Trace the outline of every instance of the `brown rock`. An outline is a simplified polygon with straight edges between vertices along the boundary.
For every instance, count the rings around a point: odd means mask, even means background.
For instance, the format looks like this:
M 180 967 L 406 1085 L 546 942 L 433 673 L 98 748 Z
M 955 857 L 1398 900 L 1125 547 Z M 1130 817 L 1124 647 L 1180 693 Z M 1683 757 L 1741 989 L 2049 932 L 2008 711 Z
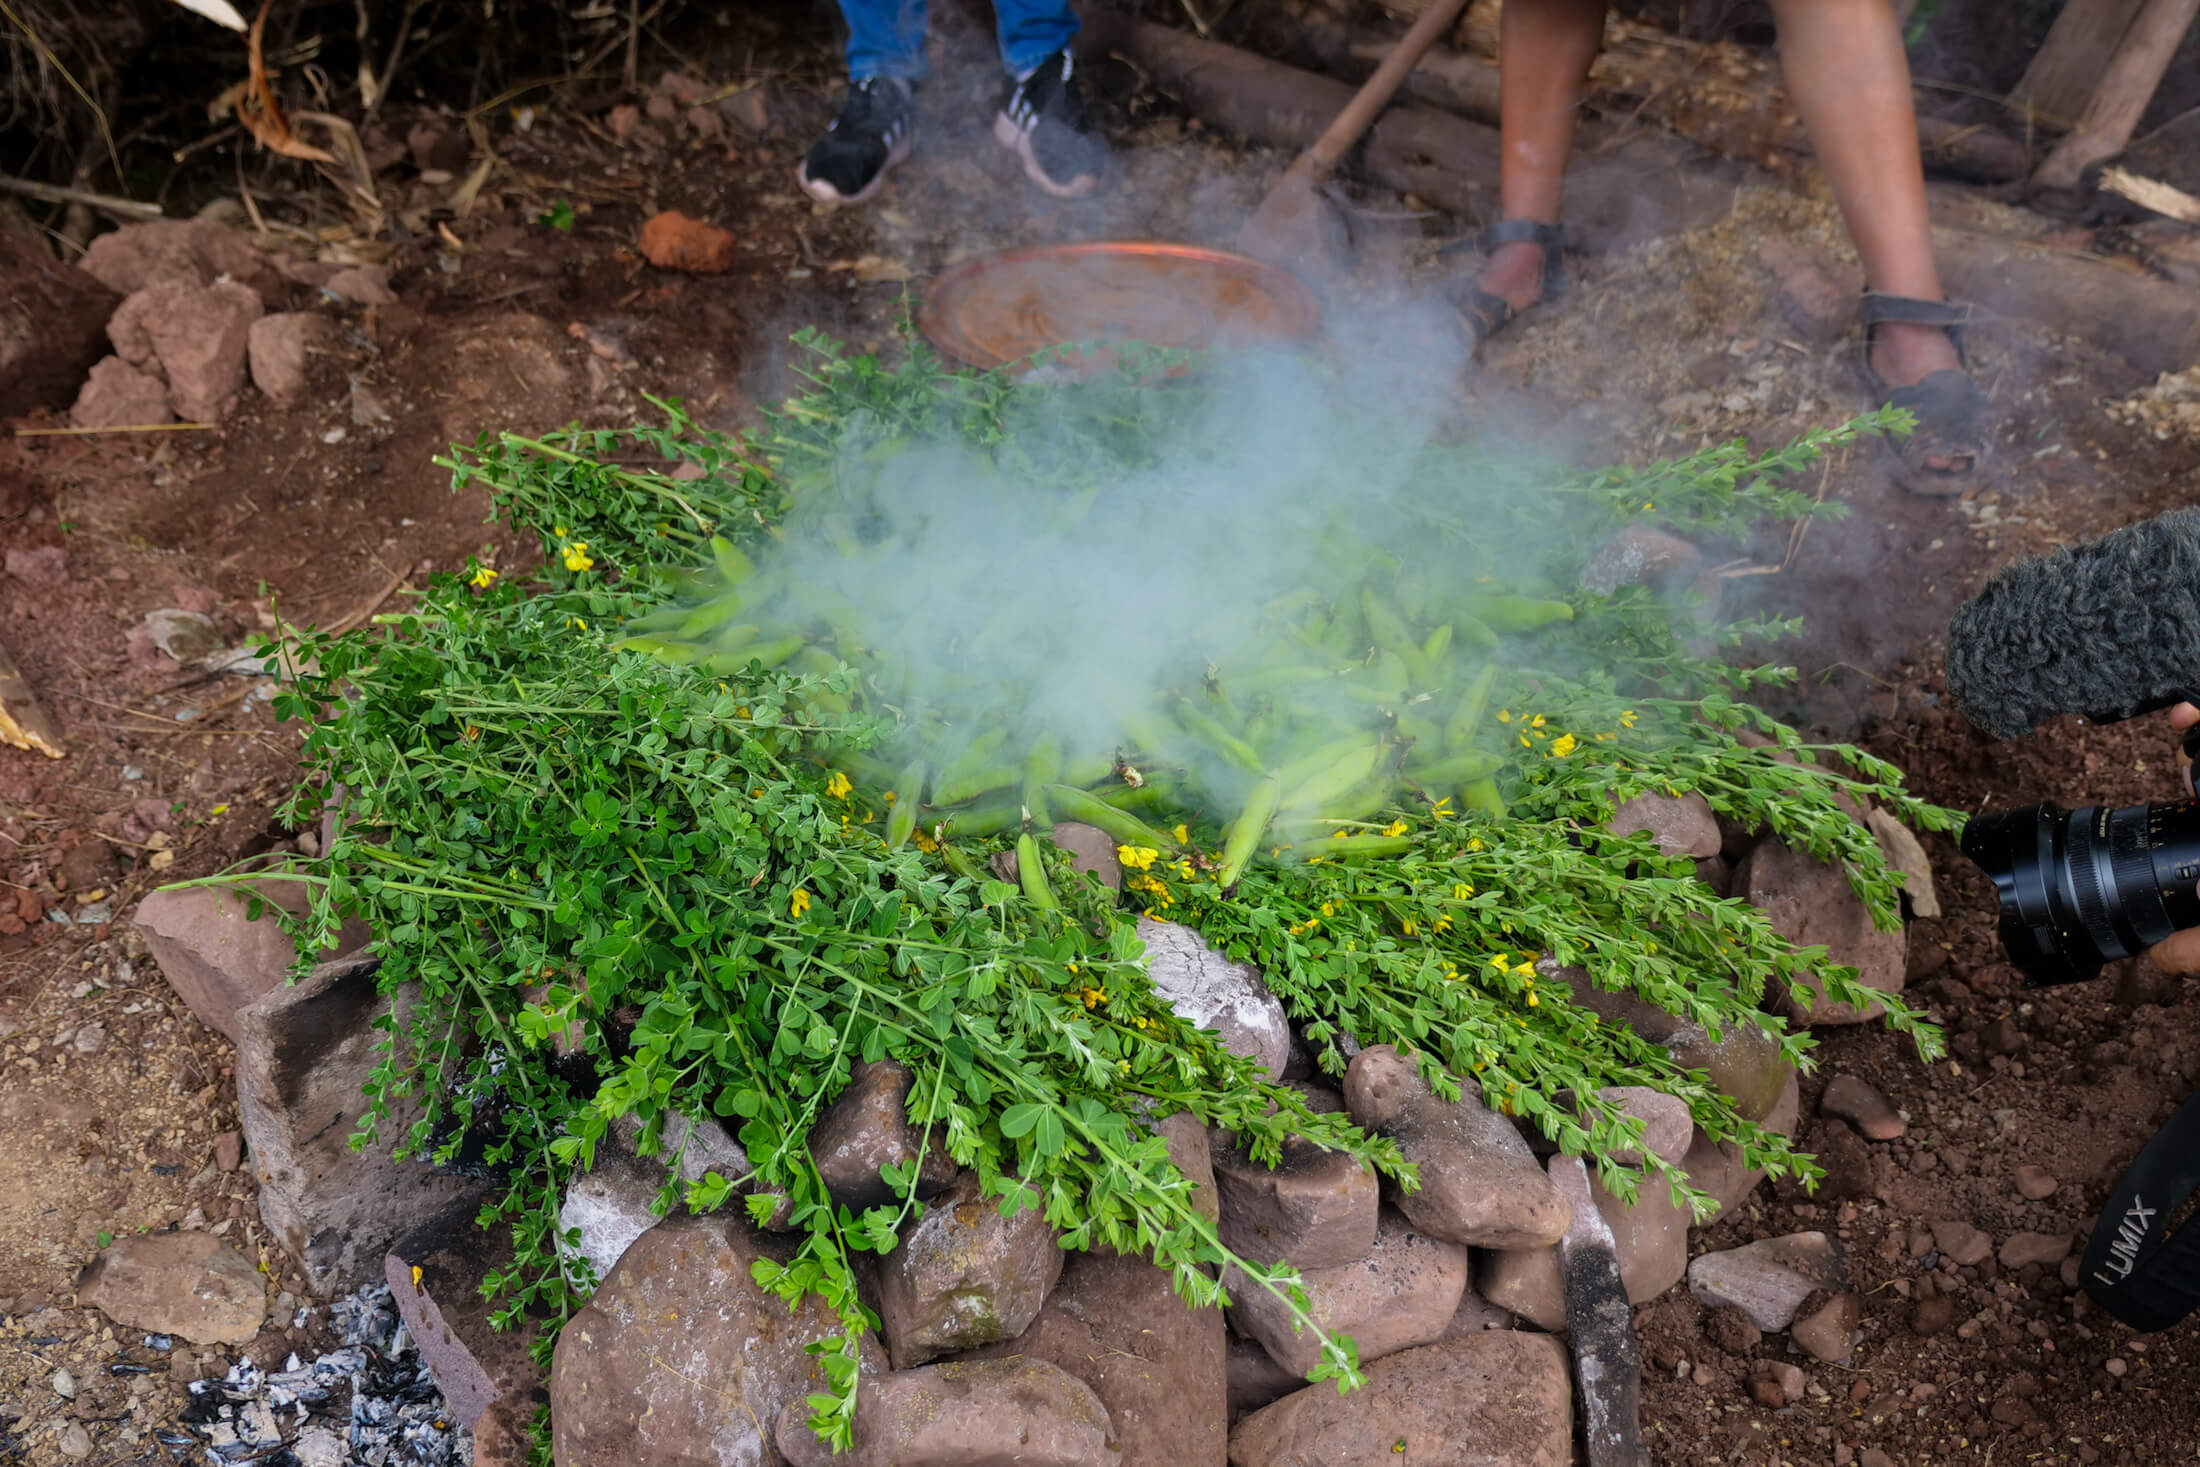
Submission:
M 589 1467 L 602 1463 L 780 1466 L 771 1437 L 783 1408 L 827 1387 L 824 1371 L 805 1347 L 841 1333 L 839 1319 L 814 1295 L 791 1310 L 753 1281 L 752 1265 L 760 1259 L 787 1262 L 795 1246 L 755 1232 L 732 1211 L 662 1222 L 629 1248 L 584 1309 L 567 1324 L 556 1346 L 550 1388 L 554 1460 L 558 1467 Z M 873 1379 L 885 1369 L 868 1337 L 862 1372 Z
M 1282 1005 L 1268 990 L 1258 969 L 1211 948 L 1195 929 L 1142 916 L 1136 920 L 1138 936 L 1145 945 L 1148 976 L 1156 992 L 1182 1020 L 1198 1028 L 1214 1031 L 1228 1051 L 1261 1063 L 1270 1079 L 1279 1078 L 1289 1057 L 1290 1027 Z
M 1916 835 L 1888 812 L 1874 807 L 1868 811 L 1867 823 L 1879 843 L 1889 866 L 1901 876 L 1903 894 L 1913 915 L 1919 918 L 1936 919 L 1943 913 L 1935 891 L 1930 861 Z
M 1824 1232 L 1803 1232 L 1696 1257 L 1686 1272 L 1691 1292 L 1707 1307 L 1730 1305 L 1742 1309 L 1760 1329 L 1770 1332 L 1788 1328 L 1798 1307 L 1815 1289 L 1845 1289 L 1848 1275 L 1837 1243 Z
M 1489 1330 L 1398 1353 L 1368 1367 L 1366 1386 L 1341 1397 L 1329 1383 L 1303 1389 L 1242 1420 L 1232 1434 L 1230 1457 L 1235 1467 L 1328 1467 L 1395 1462 L 1463 1467 L 1568 1467 L 1572 1460 L 1572 1400 L 1565 1347 L 1548 1335 Z
M 1591 1178 L 1589 1186 L 1599 1212 L 1613 1236 L 1615 1254 L 1630 1303 L 1640 1304 L 1665 1292 L 1683 1279 L 1687 1266 L 1689 1214 L 1671 1202 L 1669 1187 L 1655 1178 L 1643 1178 L 1631 1207 Z M 1564 1291 L 1558 1248 L 1491 1251 L 1479 1284 L 1480 1292 L 1492 1303 L 1529 1320 L 1539 1328 L 1556 1333 L 1568 1328 Z
M 1223 1314 L 1216 1308 L 1192 1310 L 1175 1294 L 1169 1275 L 1141 1257 L 1102 1257 L 1069 1254 L 1060 1279 L 1033 1323 L 1013 1340 L 984 1347 L 963 1359 L 1033 1359 L 1057 1366 L 1089 1387 L 1104 1408 L 1123 1467 L 1222 1467 L 1226 1448 L 1229 1392 Z
M 1260 1345 L 1230 1332 L 1227 1336 L 1226 1371 L 1229 1418 L 1232 1423 L 1308 1385 L 1306 1380 L 1275 1362 Z
M 2013 1270 L 2034 1264 L 2047 1265 L 2059 1264 L 2071 1251 L 2073 1240 L 2070 1234 L 2044 1234 L 2032 1232 L 2019 1232 L 2011 1235 L 2002 1245 L 1998 1256 L 2003 1267 Z
M 1347 1109 L 1363 1130 L 1395 1138 L 1404 1157 L 1419 1165 L 1420 1190 L 1399 1194 L 1393 1199 L 1415 1228 L 1433 1239 L 1494 1248 L 1531 1248 L 1555 1243 L 1565 1230 L 1571 1212 L 1519 1133 L 1503 1118 L 1488 1110 L 1464 1086 L 1458 1103 L 1444 1103 L 1428 1088 L 1413 1062 L 1386 1044 L 1363 1049 L 1352 1061 L 1344 1082 Z
M 357 304 L 375 306 L 395 305 L 398 298 L 389 286 L 387 267 L 380 265 L 361 265 L 341 269 L 327 279 L 320 288 L 327 293 Z
M 1325 1332 L 1352 1336 L 1363 1364 L 1395 1352 L 1441 1340 L 1469 1284 L 1466 1248 L 1416 1233 L 1395 1209 L 1382 1210 L 1378 1240 L 1365 1258 L 1336 1267 L 1300 1270 L 1308 1300 L 1308 1316 Z M 1225 1274 L 1234 1329 L 1261 1344 L 1278 1364 L 1304 1377 L 1321 1363 L 1321 1342 L 1312 1329 L 1297 1334 L 1286 1302 L 1233 1268 Z
M 643 256 L 656 267 L 703 274 L 723 274 L 733 268 L 735 237 L 728 232 L 675 211 L 663 211 L 644 223 L 639 244 Z
M 257 920 L 249 918 L 251 895 L 227 888 L 191 887 L 153 891 L 140 903 L 132 920 L 170 985 L 203 1023 L 236 1043 L 240 1039 L 239 1016 L 242 1009 L 281 985 L 296 958 L 296 944 L 265 908 Z M 306 887 L 295 881 L 273 879 L 252 884 L 251 890 L 266 904 L 302 917 L 307 909 Z M 321 954 L 324 962 L 364 946 L 370 935 L 363 923 L 348 922 L 337 946 Z
M 1020 1335 L 1033 1321 L 1063 1270 L 1063 1252 L 1035 1204 L 1004 1217 L 999 1200 L 982 1196 L 977 1173 L 966 1173 L 903 1232 L 900 1244 L 878 1266 L 878 1295 L 882 1331 L 896 1369 L 908 1369 L 937 1357 Z
M 881 1179 L 881 1167 L 902 1167 L 917 1159 L 925 1140 L 909 1117 L 906 1101 L 912 1077 L 909 1069 L 893 1061 L 858 1063 L 848 1085 L 809 1131 L 807 1147 L 833 1202 L 857 1212 L 899 1201 L 900 1193 Z M 959 1171 L 945 1150 L 945 1118 L 931 1125 L 931 1139 L 915 1189 L 920 1198 L 934 1197 L 954 1182 Z
M 101 359 L 92 369 L 77 396 L 70 413 L 71 425 L 84 428 L 108 428 L 172 422 L 175 417 L 169 403 L 166 385 L 157 374 L 134 367 L 114 355 Z
M 1738 1111 L 1744 1118 L 1764 1122 L 1778 1108 L 1786 1091 L 1794 1084 L 1794 1068 L 1782 1055 L 1779 1041 L 1755 1024 L 1737 1023 L 1726 1027 L 1715 1042 L 1704 1027 L 1692 1024 L 1676 1028 L 1656 1041 L 1665 1044 L 1677 1066 L 1705 1070 L 1713 1086 L 1734 1100 Z
M 76 1280 L 77 1303 L 96 1307 L 127 1329 L 178 1335 L 197 1344 L 243 1344 L 255 1338 L 266 1314 L 265 1278 L 256 1267 L 219 1239 L 203 1231 L 143 1234 L 122 1238 L 103 1250 Z
M 1777 1409 L 1787 1404 L 1787 1398 L 1780 1384 L 1767 1376 L 1754 1379 L 1750 1384 L 1750 1394 L 1757 1403 L 1770 1409 Z
M 308 312 L 286 312 L 262 317 L 252 322 L 248 334 L 248 357 L 253 384 L 266 396 L 279 403 L 288 403 L 306 388 L 307 356 L 320 348 L 332 332 L 327 318 Z
M 1344 1152 L 1329 1151 L 1296 1138 L 1288 1138 L 1275 1169 L 1256 1161 L 1241 1147 L 1220 1143 L 1211 1156 L 1219 1207 L 1218 1231 L 1224 1246 L 1243 1258 L 1266 1265 L 1288 1259 L 1299 1267 L 1329 1267 L 1365 1257 L 1376 1237 L 1381 1194 L 1376 1174 Z
M 864 1378 L 859 1390 L 853 1450 L 834 1456 L 807 1426 L 809 1408 L 800 1400 L 788 1402 L 778 1414 L 775 1438 L 790 1467 L 1113 1467 L 1124 1460 L 1111 1439 L 1109 1415 L 1086 1386 L 1052 1364 L 1022 1357 L 987 1361 L 958 1361 Z M 722 1457 L 700 1459 L 711 1462 L 741 1461 Z
M 1690 543 L 1650 525 L 1637 522 L 1624 527 L 1594 553 L 1579 577 L 1582 588 L 1606 596 L 1626 586 L 1683 586 L 1694 577 L 1701 563 L 1701 553 Z
M 1687 1103 L 1677 1097 L 1646 1087 L 1608 1087 L 1600 1092 L 1600 1098 L 1644 1122 L 1643 1149 L 1677 1166 L 1684 1160 L 1691 1145 L 1695 1128 Z M 1613 1159 L 1624 1165 L 1642 1165 L 1643 1151 L 1629 1146 L 1613 1153 Z
M 1975 1266 L 1985 1260 L 1993 1251 L 1991 1241 L 1984 1232 L 1970 1224 L 1957 1220 L 1933 1220 L 1929 1225 L 1936 1247 L 1940 1254 L 1961 1266 Z
M 1114 837 L 1094 826 L 1072 821 L 1059 821 L 1051 829 L 1047 838 L 1071 856 L 1071 868 L 1075 873 L 1093 875 L 1110 891 L 1120 892 L 1123 882 L 1123 872 Z
M 1696 1127 L 1683 1168 L 1693 1186 L 1711 1196 L 1718 1205 L 1710 1215 L 1696 1224 L 1705 1227 L 1736 1206 L 1763 1179 L 1764 1173 L 1747 1165 L 1740 1146 L 1733 1142 L 1715 1143 L 1701 1127 Z M 1790 1066 L 1783 1090 L 1773 1110 L 1758 1123 L 1766 1129 L 1792 1137 L 1799 1113 L 1799 1084 Z
M 1948 1332 L 1955 1325 L 1955 1300 L 1945 1295 L 1918 1300 L 1912 1311 L 1911 1326 L 1912 1332 L 1921 1337 L 1931 1337 Z
M 159 284 L 174 283 L 197 287 L 213 284 L 223 276 L 254 286 L 269 280 L 268 263 L 243 234 L 208 220 L 159 220 L 125 226 L 94 239 L 80 262 L 82 269 L 116 294 L 125 297 Z
M 1821 1098 L 1820 1107 L 1822 1113 L 1846 1120 L 1861 1134 L 1874 1141 L 1892 1141 L 1906 1134 L 1907 1125 L 1890 1100 L 1869 1083 L 1850 1075 L 1840 1075 L 1829 1082 Z
M 2020 1165 L 2015 1172 L 2015 1183 L 2020 1195 L 2029 1200 L 2043 1200 L 2053 1195 L 2059 1188 L 2058 1180 L 2044 1169 L 2035 1165 Z
M 469 1199 L 458 1203 L 400 1238 L 384 1259 L 384 1277 L 400 1315 L 456 1420 L 470 1427 L 500 1398 L 524 1404 L 543 1383 L 543 1371 L 533 1362 L 526 1331 L 493 1329 L 494 1305 L 480 1293 L 484 1277 L 513 1267 L 513 1252 L 508 1225 L 483 1229 L 477 1222 L 479 1207 Z
M 123 359 L 141 367 L 157 361 L 173 409 L 187 420 L 217 422 L 242 386 L 251 326 L 262 314 L 261 298 L 249 287 L 230 280 L 202 286 L 167 280 L 128 297 L 109 322 L 109 333 Z
M 533 1403 L 499 1397 L 473 1425 L 473 1467 L 529 1467 L 532 1457 L 532 1426 L 535 1409 Z
M 1650 833 L 1662 854 L 1669 857 L 1706 858 L 1718 855 L 1722 844 L 1716 817 L 1705 797 L 1695 792 L 1676 797 L 1648 791 L 1619 805 L 1607 826 L 1614 833 L 1622 836 L 1638 832 Z
M 1798 946 L 1825 946 L 1833 963 L 1854 967 L 1862 986 L 1888 993 L 1901 992 L 1907 979 L 1904 933 L 1878 931 L 1866 907 L 1850 888 L 1846 876 L 1803 852 L 1793 851 L 1775 837 L 1760 841 L 1736 876 L 1735 891 L 1763 912 L 1773 927 Z M 1874 1002 L 1862 1008 L 1824 1001 L 1817 978 L 1805 977 L 1802 985 L 1818 997 L 1807 1009 L 1789 1002 L 1784 995 L 1773 995 L 1795 1018 L 1813 1025 L 1857 1024 L 1878 1017 L 1884 1010 Z
M 226 1131 L 216 1136 L 213 1143 L 213 1156 L 216 1164 L 223 1172 L 234 1172 L 242 1163 L 242 1135 L 235 1131 Z
M 1790 1328 L 1791 1337 L 1800 1348 L 1822 1363 L 1845 1363 L 1853 1352 L 1856 1333 L 1862 1318 L 1861 1297 L 1853 1292 L 1844 1292 L 1812 1307 L 1813 1301 L 1807 1301 Z
M 237 1013 L 236 1078 L 240 1118 L 258 1181 L 261 1218 L 273 1235 L 297 1260 L 311 1288 L 336 1293 L 379 1274 L 387 1247 L 419 1219 L 479 1190 L 479 1184 L 413 1160 L 398 1162 L 385 1144 L 353 1150 L 349 1136 L 366 1105 L 364 1086 L 380 1058 L 376 1022 L 390 1015 L 393 1000 L 377 992 L 378 958 L 365 955 L 323 963 L 297 985 L 276 988 Z M 380 1129 L 384 1139 L 402 1135 L 418 1114 L 418 1099 L 394 1095 Z M 395 1003 L 402 1015 L 412 1004 L 402 994 Z
M 108 351 L 105 323 L 119 300 L 88 273 L 52 258 L 14 232 L 0 229 L 0 418 L 28 415 L 35 410 L 62 407 L 77 396 L 85 375 Z

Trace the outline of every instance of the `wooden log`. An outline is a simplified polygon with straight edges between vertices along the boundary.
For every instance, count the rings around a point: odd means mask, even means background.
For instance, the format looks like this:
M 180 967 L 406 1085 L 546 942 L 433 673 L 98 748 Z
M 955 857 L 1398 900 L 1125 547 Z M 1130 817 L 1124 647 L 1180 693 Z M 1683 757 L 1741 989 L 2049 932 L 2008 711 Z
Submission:
M 2123 38 L 2086 107 L 2066 137 L 2053 150 L 2034 177 L 2035 188 L 2064 192 L 2077 188 L 2086 170 L 2120 152 L 2127 144 L 2196 15 L 2200 15 L 2200 0 L 2148 0 Z
M 2068 0 L 2011 96 L 2011 100 L 2027 107 L 2036 120 L 2058 130 L 2070 127 L 2092 97 L 2122 41 L 2147 0 Z

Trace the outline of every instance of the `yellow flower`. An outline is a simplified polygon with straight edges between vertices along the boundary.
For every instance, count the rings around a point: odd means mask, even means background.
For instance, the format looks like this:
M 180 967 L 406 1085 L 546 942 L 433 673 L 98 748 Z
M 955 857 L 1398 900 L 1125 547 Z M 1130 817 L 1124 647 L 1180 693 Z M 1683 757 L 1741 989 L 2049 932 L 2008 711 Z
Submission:
M 791 895 L 790 904 L 792 916 L 798 919 L 802 917 L 812 903 L 812 896 L 806 889 L 796 888 Z
M 1562 758 L 1568 756 L 1577 746 L 1577 740 L 1573 734 L 1568 733 L 1561 736 L 1552 743 L 1549 751 L 1550 755 Z
M 1146 870 L 1150 868 L 1160 853 L 1152 848 L 1119 844 L 1117 854 L 1122 865 L 1133 870 Z
M 1533 717 L 1530 723 L 1531 727 L 1539 729 L 1544 727 L 1546 723 L 1546 718 L 1542 715 L 1538 714 Z
M 1334 904 L 1329 901 L 1324 901 L 1320 906 L 1320 912 L 1323 917 L 1333 917 L 1335 914 Z
M 912 840 L 922 852 L 929 853 L 935 852 L 938 848 L 938 844 L 924 830 L 919 829 L 912 832 Z
M 1451 809 L 1451 797 L 1447 796 L 1438 800 L 1431 808 L 1431 815 L 1440 818 L 1449 816 L 1453 813 Z
M 1472 898 L 1474 894 L 1474 888 L 1468 883 L 1461 882 L 1453 884 L 1452 895 L 1455 900 L 1466 901 Z
M 1382 834 L 1387 837 L 1394 837 L 1405 834 L 1407 828 L 1407 823 L 1399 817 L 1383 828 Z
M 890 807 L 895 803 L 898 797 L 898 792 L 889 790 L 884 793 L 883 799 L 885 804 Z
M 585 619 L 577 617 L 568 617 L 568 628 L 577 628 L 582 631 L 588 630 L 588 626 Z
M 1522 747 L 1532 747 L 1531 738 L 1524 733 L 1518 736 L 1518 741 Z
M 1500 709 L 1497 714 L 1498 720 L 1502 723 L 1510 723 L 1513 716 L 1509 709 Z
M 736 710 L 736 716 L 743 719 L 747 719 L 751 717 L 751 711 L 749 707 L 745 706 L 739 706 Z
M 1411 919 L 1404 919 L 1401 924 L 1404 935 L 1411 937 L 1417 935 L 1417 926 Z
M 485 589 L 494 583 L 500 573 L 491 567 L 482 566 L 477 568 L 473 575 L 469 580 L 469 584 L 478 589 Z
M 588 545 L 584 542 L 574 542 L 562 548 L 563 563 L 568 570 L 574 572 L 584 572 L 592 568 L 595 563 L 588 553 Z
M 1434 930 L 1438 932 L 1449 932 L 1453 926 L 1452 919 L 1449 914 L 1441 914 L 1435 919 Z
M 553 534 L 562 541 L 566 539 L 570 533 L 567 527 L 561 525 L 554 527 Z
M 826 792 L 831 798 L 845 799 L 853 787 L 843 772 L 835 771 L 828 781 Z
M 1620 721 L 1624 727 L 1631 729 L 1636 726 L 1638 714 L 1633 710 L 1624 710 L 1620 715 Z
M 1172 828 L 1171 833 L 1174 840 L 1180 845 L 1189 845 L 1190 839 L 1187 824 L 1180 822 Z

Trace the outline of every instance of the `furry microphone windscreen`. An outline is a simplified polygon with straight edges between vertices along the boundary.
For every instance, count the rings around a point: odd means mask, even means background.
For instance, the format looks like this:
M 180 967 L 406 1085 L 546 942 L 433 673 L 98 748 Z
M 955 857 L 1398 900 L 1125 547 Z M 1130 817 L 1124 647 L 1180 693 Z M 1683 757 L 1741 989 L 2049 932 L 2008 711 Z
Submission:
M 2054 715 L 2081 714 L 2106 721 L 2159 707 L 2186 690 L 2200 690 L 2200 508 L 2182 508 L 2113 532 L 2097 540 L 2013 565 L 1996 574 L 1979 595 L 1958 610 L 1949 633 L 1947 680 L 1952 699 L 1971 723 L 1996 738 L 2018 738 Z

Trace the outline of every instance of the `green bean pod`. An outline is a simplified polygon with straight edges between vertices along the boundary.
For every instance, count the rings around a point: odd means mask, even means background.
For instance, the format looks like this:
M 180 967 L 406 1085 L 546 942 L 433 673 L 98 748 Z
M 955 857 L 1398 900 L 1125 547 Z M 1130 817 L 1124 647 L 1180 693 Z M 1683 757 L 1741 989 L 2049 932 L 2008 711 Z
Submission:
M 1218 873 L 1218 883 L 1226 891 L 1234 887 L 1257 850 L 1261 838 L 1280 805 L 1282 790 L 1280 778 L 1272 774 L 1260 781 L 1226 837 L 1222 864 Z
M 1037 838 L 1027 829 L 1018 838 L 1016 845 L 1019 878 L 1025 897 L 1042 910 L 1058 910 L 1058 903 L 1051 890 L 1044 870 Z
M 898 849 L 913 833 L 916 826 L 927 766 L 922 758 L 911 761 L 902 771 L 894 787 L 894 805 L 885 827 L 885 845 L 888 850 Z
M 1467 808 L 1500 817 L 1507 813 L 1507 806 L 1496 786 L 1493 778 L 1485 777 L 1466 784 L 1459 794 Z
M 1491 628 L 1500 631 L 1532 631 L 1556 621 L 1571 621 L 1575 615 L 1573 606 L 1566 601 L 1534 599 L 1510 594 L 1470 598 L 1468 608 L 1471 614 Z
M 1062 817 L 1097 827 L 1122 844 L 1167 850 L 1176 846 L 1172 839 L 1131 814 L 1114 806 L 1086 791 L 1063 785 L 1051 785 L 1044 792 L 1054 808 Z
M 1452 752 L 1464 752 L 1480 728 L 1497 674 L 1496 664 L 1490 663 L 1483 666 L 1469 685 L 1444 729 L 1444 744 Z

